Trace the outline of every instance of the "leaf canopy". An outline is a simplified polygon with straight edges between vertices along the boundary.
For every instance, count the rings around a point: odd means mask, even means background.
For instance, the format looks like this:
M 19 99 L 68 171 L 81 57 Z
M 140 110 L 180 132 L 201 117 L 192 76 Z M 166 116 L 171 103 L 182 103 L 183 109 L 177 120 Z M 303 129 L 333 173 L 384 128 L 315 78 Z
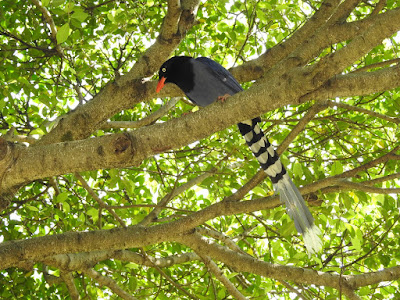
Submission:
M 251 299 L 337 299 L 343 295 L 351 299 L 395 299 L 399 297 L 400 260 L 399 247 L 400 135 L 399 26 L 392 20 L 399 10 L 398 1 L 278 1 L 126 1 L 2 0 L 0 4 L 0 140 L 0 186 L 3 192 L 14 189 L 11 199 L 4 196 L 0 230 L 0 254 L 4 257 L 0 287 L 0 298 L 53 299 L 70 297 L 74 299 L 230 299 L 244 297 Z M 158 98 L 154 93 L 158 68 L 170 55 L 208 56 L 230 69 L 246 89 L 241 106 L 209 123 L 204 121 L 218 105 L 199 111 L 184 99 L 172 105 L 181 93 L 169 86 Z M 323 234 L 324 252 L 308 259 L 301 236 L 273 193 L 271 181 L 260 179 L 259 167 L 234 124 L 236 111 L 251 114 L 258 109 L 263 121 L 262 126 L 297 186 L 303 186 L 302 192 Z M 111 139 L 116 137 L 121 154 L 125 150 L 124 137 L 133 142 L 138 138 L 167 141 L 153 146 L 138 145 L 126 159 L 111 160 L 107 153 Z M 316 85 L 323 72 L 309 81 L 307 76 L 326 62 L 326 73 L 336 67 L 329 59 L 340 56 L 339 63 L 345 61 L 344 52 L 359 53 L 356 59 Z M 356 43 L 359 39 L 372 40 L 368 32 L 384 22 L 392 33 L 384 35 L 369 51 Z M 24 158 L 27 175 L 2 162 L 9 152 L 3 150 L 5 144 L 15 146 L 14 163 Z M 247 104 L 258 96 L 249 93 L 265 85 L 265 99 L 277 99 L 269 109 Z M 148 241 L 125 239 L 124 229 L 149 231 Z M 176 132 L 162 139 L 156 134 L 176 122 Z M 8 248 L 24 252 L 17 262 Z M 118 243 L 110 246 L 105 234 L 110 234 Z M 203 135 L 208 130 L 206 137 L 194 141 L 186 136 Z M 90 236 L 89 232 L 100 245 L 91 247 Z M 52 162 L 46 172 L 32 167 L 43 164 L 43 169 Z M 37 148 L 37 156 L 23 154 Z M 52 150 L 73 147 L 75 152 Z M 33 242 L 34 248 L 25 248 L 24 242 Z M 231 126 L 219 123 L 229 118 Z M 194 127 L 198 115 L 202 123 Z M 101 147 L 90 146 L 95 140 Z M 192 116 L 181 116 L 192 110 Z

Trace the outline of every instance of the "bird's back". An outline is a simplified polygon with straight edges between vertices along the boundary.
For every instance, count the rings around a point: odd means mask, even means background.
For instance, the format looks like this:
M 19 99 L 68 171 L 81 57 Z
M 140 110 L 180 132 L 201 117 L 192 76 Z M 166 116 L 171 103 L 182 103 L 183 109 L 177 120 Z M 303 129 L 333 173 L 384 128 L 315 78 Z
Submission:
M 226 69 L 219 64 L 210 59 L 203 57 L 191 60 L 193 68 L 193 72 L 195 85 L 192 87 L 194 88 L 186 93 L 190 100 L 200 106 L 206 106 L 216 101 L 218 97 L 226 94 L 233 95 L 243 90 L 240 85 Z

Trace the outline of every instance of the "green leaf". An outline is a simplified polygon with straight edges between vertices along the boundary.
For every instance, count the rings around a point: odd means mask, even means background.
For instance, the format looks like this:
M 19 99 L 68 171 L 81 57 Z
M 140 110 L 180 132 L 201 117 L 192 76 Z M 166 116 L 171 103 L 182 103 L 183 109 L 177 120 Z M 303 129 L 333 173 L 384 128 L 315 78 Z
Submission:
M 69 1 L 65 6 L 64 9 L 65 12 L 70 13 L 72 12 L 75 6 L 75 4 Z
M 70 212 L 70 207 L 69 203 L 64 201 L 65 202 L 62 202 L 63 211 L 67 214 Z
M 220 289 L 217 294 L 218 299 L 224 299 L 226 294 L 224 289 Z
M 56 35 L 58 45 L 64 42 L 68 39 L 70 32 L 70 28 L 69 23 L 67 23 L 62 26 L 61 26 Z
M 299 178 L 301 178 L 303 175 L 303 168 L 302 164 L 301 164 L 297 162 L 295 162 L 293 167 L 293 171 L 294 175 L 298 177 Z
M 88 16 L 87 12 L 86 14 L 82 9 L 75 9 L 75 11 L 71 16 L 71 18 L 74 18 L 80 21 L 81 22 L 83 22 Z
M 280 230 L 280 233 L 284 236 L 289 236 L 295 232 L 295 223 L 292 221 L 288 223 Z
M 263 188 L 259 186 L 255 186 L 257 187 L 253 188 L 253 192 L 262 196 L 267 196 L 268 192 Z
M 354 237 L 351 237 L 352 244 L 353 246 L 356 250 L 357 251 L 361 251 L 361 240 L 356 236 L 357 237 L 352 238 Z
M 343 172 L 343 167 L 340 161 L 335 161 L 331 167 L 331 176 L 336 176 L 334 175 L 342 174 Z
M 67 200 L 69 195 L 69 193 L 67 192 L 61 192 L 63 193 L 59 193 L 56 198 L 56 201 L 60 203 L 61 202 L 63 202 Z
M 128 283 L 130 291 L 133 292 L 137 289 L 137 280 L 135 276 L 130 276 L 129 279 Z M 133 268 L 135 269 L 138 267 Z
M 33 135 L 39 135 L 41 136 L 45 134 L 45 133 L 41 128 L 37 128 L 33 130 L 33 132 L 32 130 L 30 134 Z
M 91 208 L 85 213 L 88 215 L 94 217 L 92 218 L 97 218 L 98 216 L 98 209 L 91 207 L 93 208 Z
M 37 212 L 40 210 L 36 207 L 31 205 L 26 205 L 27 208 L 32 211 Z
M 52 0 L 51 4 L 54 8 L 55 7 L 59 6 L 65 2 L 65 0 Z

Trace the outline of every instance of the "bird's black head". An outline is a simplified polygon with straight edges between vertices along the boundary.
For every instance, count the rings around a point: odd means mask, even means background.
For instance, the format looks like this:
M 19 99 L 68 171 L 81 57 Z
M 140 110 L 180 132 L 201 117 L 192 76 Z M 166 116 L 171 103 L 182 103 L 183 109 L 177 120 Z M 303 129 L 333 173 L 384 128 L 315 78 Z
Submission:
M 184 56 L 175 56 L 163 63 L 159 70 L 159 80 L 156 92 L 160 91 L 166 83 L 173 83 L 177 85 L 185 93 L 190 91 L 193 87 L 194 83 L 194 79 L 193 68 L 191 63 L 192 57 Z

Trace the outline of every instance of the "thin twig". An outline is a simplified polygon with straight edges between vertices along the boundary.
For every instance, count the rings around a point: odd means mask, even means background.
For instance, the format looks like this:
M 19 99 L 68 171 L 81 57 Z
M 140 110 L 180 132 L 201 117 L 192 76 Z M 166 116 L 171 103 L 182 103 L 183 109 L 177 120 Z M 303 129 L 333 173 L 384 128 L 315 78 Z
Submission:
M 93 190 L 88 184 L 84 178 L 78 173 L 75 173 L 75 175 L 82 185 L 86 190 L 98 203 L 101 208 L 103 208 L 107 209 L 121 225 L 121 226 L 126 227 L 126 225 L 124 221 L 116 214 L 114 210 L 109 207 Z
M 200 254 L 201 253 L 197 253 L 202 259 L 204 263 L 209 271 L 211 273 L 224 285 L 229 293 L 236 299 L 242 300 L 246 300 L 247 299 L 232 283 L 223 273 L 223 271 L 219 268 L 215 262 L 213 262 L 209 256 Z
M 294 287 L 292 286 L 287 282 L 283 280 L 279 282 L 284 285 L 287 289 L 296 294 L 299 298 L 304 300 L 308 300 L 301 292 Z
M 159 109 L 153 113 L 147 116 L 140 120 L 136 121 L 110 121 L 103 125 L 102 128 L 103 130 L 110 129 L 119 129 L 123 128 L 128 129 L 134 129 L 149 125 L 153 123 L 163 116 L 173 107 L 174 107 L 181 97 L 174 97 Z
M 57 42 L 57 37 L 56 39 L 57 33 L 57 29 L 53 19 L 49 11 L 42 5 L 40 1 L 36 0 L 31 0 L 37 8 L 41 11 L 44 18 L 49 25 L 50 29 L 51 39 L 55 45 L 55 47 L 61 58 L 65 56 L 61 47 Z
M 190 293 L 180 285 L 168 275 L 158 266 L 151 261 L 148 257 L 146 252 L 142 249 L 142 252 L 144 256 L 160 274 L 162 276 L 175 287 L 189 297 L 189 298 L 198 300 L 200 299 L 196 297 Z
M 287 149 L 292 142 L 304 129 L 307 125 L 315 116 L 315 115 L 323 110 L 328 106 L 328 102 L 326 101 L 322 101 L 315 103 L 307 112 L 298 122 L 296 125 L 286 137 L 283 142 L 279 145 L 276 151 L 280 155 Z
M 400 118 L 392 117 L 385 115 L 369 110 L 360 107 L 354 106 L 339 102 L 327 101 L 327 105 L 331 107 L 338 107 L 353 111 L 361 112 L 362 113 L 367 114 L 375 118 L 379 118 L 384 120 L 398 124 L 400 124 Z
M 211 176 L 215 173 L 216 169 L 211 170 L 211 171 L 204 173 L 197 177 L 180 186 L 173 189 L 172 191 L 162 198 L 153 211 L 148 214 L 138 225 L 146 226 L 147 225 L 151 223 L 158 215 L 162 209 L 163 208 L 175 197 L 180 194 L 188 190 L 195 185 L 199 184 L 200 183 L 207 178 Z

